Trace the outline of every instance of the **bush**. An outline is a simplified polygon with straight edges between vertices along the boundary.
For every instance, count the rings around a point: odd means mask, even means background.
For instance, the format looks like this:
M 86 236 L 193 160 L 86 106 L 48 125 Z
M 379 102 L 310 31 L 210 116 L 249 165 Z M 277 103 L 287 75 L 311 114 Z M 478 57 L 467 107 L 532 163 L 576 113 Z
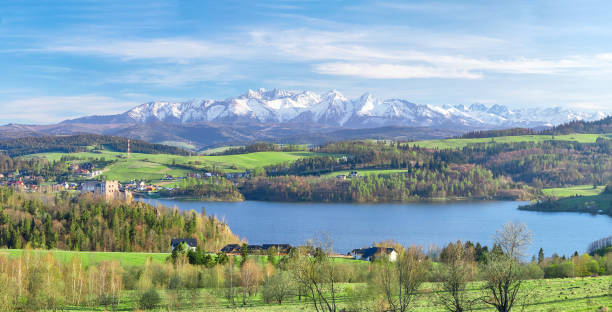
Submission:
M 275 302 L 280 304 L 288 298 L 292 296 L 296 293 L 295 285 L 289 273 L 281 271 L 270 277 L 265 280 L 263 285 L 262 296 L 266 303 Z
M 528 279 L 539 279 L 543 278 L 545 274 L 541 267 L 536 263 L 531 263 L 526 267 L 525 272 L 526 276 L 524 276 Z
M 152 309 L 156 307 L 161 301 L 161 297 L 155 289 L 151 289 L 141 295 L 143 296 L 140 297 L 139 304 L 140 308 L 145 309 Z

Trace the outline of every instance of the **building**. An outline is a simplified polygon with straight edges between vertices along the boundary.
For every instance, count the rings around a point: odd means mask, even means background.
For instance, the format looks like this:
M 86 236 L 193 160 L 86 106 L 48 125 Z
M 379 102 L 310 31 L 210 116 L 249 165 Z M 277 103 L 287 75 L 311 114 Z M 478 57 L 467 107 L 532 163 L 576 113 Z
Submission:
M 398 254 L 394 248 L 372 247 L 368 247 L 370 248 L 354 249 L 350 254 L 354 259 L 359 260 L 372 261 L 376 259 L 380 259 L 382 257 L 386 257 L 390 261 L 396 261 Z
M 227 245 L 221 249 L 221 252 L 229 254 L 240 254 L 242 249 L 242 246 L 238 244 L 229 244 Z
M 131 192 L 127 190 L 120 190 L 118 181 L 88 181 L 81 184 L 81 193 L 85 194 L 89 193 L 96 197 L 101 197 L 107 200 L 131 200 L 132 196 Z
M 186 245 L 189 250 L 195 251 L 197 248 L 197 240 L 193 238 L 176 238 L 171 240 L 171 250 L 174 251 L 174 249 L 182 243 Z

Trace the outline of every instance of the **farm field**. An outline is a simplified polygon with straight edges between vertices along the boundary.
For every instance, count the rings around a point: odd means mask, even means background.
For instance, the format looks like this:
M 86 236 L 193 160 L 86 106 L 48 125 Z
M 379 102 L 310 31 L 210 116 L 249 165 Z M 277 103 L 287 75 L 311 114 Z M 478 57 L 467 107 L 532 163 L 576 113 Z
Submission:
M 557 135 L 553 136 L 549 135 L 533 135 L 511 136 L 505 136 L 490 138 L 449 139 L 430 140 L 410 142 L 409 145 L 416 145 L 424 148 L 453 149 L 462 148 L 470 144 L 481 143 L 501 143 L 524 142 L 541 142 L 553 140 L 560 141 L 573 141 L 581 143 L 593 143 L 600 137 L 605 137 L 610 138 L 612 134 L 570 134 L 566 135 Z
M 322 175 L 324 177 L 334 177 L 338 175 L 348 175 L 353 171 L 357 171 L 359 175 L 363 176 L 372 175 L 387 174 L 391 174 L 405 172 L 407 171 L 404 169 L 362 169 L 360 170 L 354 170 L 336 171 L 332 172 Z
M 30 250 L 34 254 L 45 254 L 50 253 L 62 262 L 68 262 L 76 256 L 85 265 L 96 264 L 106 260 L 112 260 L 120 262 L 122 266 L 137 266 L 144 265 L 147 259 L 150 259 L 155 262 L 161 263 L 165 262 L 170 253 L 149 253 L 127 252 L 100 252 L 78 251 L 52 250 Z M 9 257 L 14 257 L 22 255 L 25 251 L 21 249 L 0 249 L 0 255 L 6 255 Z
M 609 214 L 612 209 L 611 205 L 612 201 L 612 194 L 601 194 L 603 195 L 598 195 L 578 197 L 574 197 L 562 199 L 557 202 L 560 204 L 560 211 L 595 211 L 600 210 L 605 213 L 607 211 Z
M 525 289 L 529 295 L 524 311 L 576 311 L 597 311 L 602 307 L 612 307 L 612 297 L 609 292 L 612 281 L 612 276 L 605 276 L 601 277 L 575 278 L 536 280 L 530 280 L 525 283 Z M 240 296 L 236 298 L 236 306 L 232 307 L 219 291 L 212 289 L 198 289 L 196 290 L 182 290 L 184 299 L 180 308 L 175 306 L 171 310 L 191 311 L 195 310 L 216 311 L 247 311 L 251 312 L 268 311 L 315 311 L 312 306 L 296 298 L 292 298 L 280 304 L 265 304 L 262 298 L 258 295 L 248 298 L 246 306 L 242 306 Z M 433 303 L 437 285 L 433 283 L 425 283 L 415 301 L 413 311 L 445 311 Z M 137 307 L 137 294 L 133 291 L 124 291 L 118 311 L 130 311 Z M 351 300 L 349 296 L 353 291 L 366 285 L 362 284 L 350 284 L 346 283 L 339 286 L 342 290 L 338 298 L 339 306 L 343 307 Z M 166 311 L 171 298 L 177 298 L 177 291 L 167 290 L 169 291 L 160 291 L 162 302 L 158 307 L 158 311 Z M 481 283 L 476 281 L 468 286 L 468 290 L 473 297 L 479 296 Z M 71 309 L 82 311 L 104 311 L 104 306 L 83 308 L 75 307 Z M 479 303 L 475 308 L 479 311 L 494 311 L 494 309 Z M 522 310 L 519 305 L 517 311 Z
M 106 167 L 102 175 L 109 179 L 127 182 L 133 179 L 160 180 L 166 175 L 179 176 L 184 176 L 190 171 L 180 165 L 189 164 L 201 167 L 207 167 L 229 172 L 234 172 L 260 168 L 270 165 L 294 161 L 298 159 L 315 155 L 315 153 L 305 152 L 259 152 L 246 154 L 214 156 L 187 156 L 164 154 L 150 154 L 132 153 L 129 159 L 125 159 L 125 153 L 106 151 L 99 152 L 57 153 L 44 153 L 34 154 L 26 157 L 43 157 L 53 161 L 58 161 L 64 156 L 76 157 L 85 160 L 91 158 L 117 159 L 118 161 Z
M 582 196 L 589 196 L 598 195 L 602 193 L 605 187 L 606 186 L 598 186 L 595 188 L 593 188 L 593 185 L 577 185 L 579 186 L 574 186 L 562 188 L 550 188 L 542 189 L 543 195 L 553 196 L 561 198 L 564 197 L 577 196 L 575 195 Z

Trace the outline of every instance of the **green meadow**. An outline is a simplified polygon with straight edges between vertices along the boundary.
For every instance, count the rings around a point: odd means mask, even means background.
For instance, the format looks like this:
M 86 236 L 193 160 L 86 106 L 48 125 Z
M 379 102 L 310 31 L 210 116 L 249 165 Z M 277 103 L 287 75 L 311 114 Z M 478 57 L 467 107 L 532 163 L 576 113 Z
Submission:
M 213 156 L 187 156 L 164 154 L 150 154 L 132 153 L 128 160 L 125 153 L 114 152 L 105 150 L 100 152 L 56 153 L 44 153 L 34 154 L 26 157 L 43 157 L 53 161 L 59 160 L 64 156 L 76 157 L 85 160 L 92 158 L 98 158 L 113 159 L 118 161 L 105 168 L 103 174 L 107 179 L 118 180 L 122 182 L 127 182 L 133 179 L 160 180 L 166 175 L 179 176 L 184 176 L 190 171 L 180 165 L 187 164 L 202 168 L 206 167 L 228 172 L 236 172 L 251 169 L 263 168 L 265 166 L 294 161 L 298 159 L 315 155 L 315 153 L 305 152 L 259 152 L 246 154 Z
M 569 134 L 567 135 L 557 135 L 553 136 L 549 135 L 533 135 L 511 136 L 505 136 L 490 138 L 449 139 L 430 140 L 410 142 L 409 145 L 416 145 L 424 148 L 453 149 L 462 148 L 470 144 L 483 143 L 504 143 L 527 142 L 541 142 L 553 140 L 560 141 L 572 141 L 582 143 L 592 143 L 596 142 L 597 138 L 602 137 L 610 138 L 612 134 Z
M 353 171 L 357 171 L 357 173 L 361 176 L 377 175 L 386 174 L 393 174 L 397 173 L 406 172 L 406 170 L 404 169 L 359 169 L 361 170 L 356 170 L 336 171 L 332 172 L 322 175 L 324 177 L 335 177 L 338 175 L 347 175 L 347 176 Z
M 612 296 L 609 291 L 612 283 L 612 276 L 576 278 L 536 280 L 529 280 L 525 282 L 525 291 L 528 295 L 526 301 L 516 306 L 517 311 L 549 312 L 554 311 L 580 312 L 593 311 L 610 311 L 602 307 L 612 307 Z M 249 297 L 246 306 L 242 306 L 240 295 L 236 299 L 236 306 L 231 306 L 220 291 L 213 289 L 196 289 L 182 294 L 185 299 L 180 307 L 174 306 L 170 308 L 169 305 L 177 295 L 176 291 L 168 290 L 159 292 L 163 300 L 155 311 L 179 310 L 184 311 L 246 311 L 250 312 L 277 311 L 295 312 L 300 311 L 315 311 L 314 307 L 305 300 L 300 301 L 295 297 L 284 301 L 282 305 L 265 303 L 259 294 Z M 411 311 L 446 311 L 435 304 L 436 283 L 425 283 L 416 297 Z M 352 300 L 351 295 L 357 289 L 366 285 L 358 283 L 345 283 L 338 285 L 341 290 L 337 298 L 340 308 L 348 305 Z M 138 297 L 136 291 L 123 291 L 121 303 L 118 308 L 119 311 L 131 311 L 138 307 Z M 468 285 L 468 292 L 476 299 L 480 294 L 481 282 L 476 282 Z M 97 307 L 75 307 L 69 309 L 81 311 L 105 311 L 104 306 Z M 496 311 L 478 301 L 474 310 L 481 311 Z
M 593 185 L 579 185 L 577 186 L 573 186 L 561 188 L 551 188 L 541 189 L 544 195 L 557 197 L 559 198 L 575 196 L 589 196 L 598 195 L 602 193 L 605 187 L 606 186 L 598 186 L 594 189 Z
M 147 259 L 150 259 L 155 262 L 161 263 L 165 262 L 170 253 L 151 253 L 129 252 L 101 252 L 79 251 L 53 250 L 34 250 L 12 249 L 0 249 L 0 255 L 5 255 L 9 257 L 14 257 L 22 255 L 29 252 L 35 255 L 43 255 L 49 253 L 56 257 L 59 260 L 63 262 L 67 262 L 76 257 L 85 265 L 97 264 L 103 261 L 116 261 L 120 262 L 122 266 L 137 266 L 144 265 Z

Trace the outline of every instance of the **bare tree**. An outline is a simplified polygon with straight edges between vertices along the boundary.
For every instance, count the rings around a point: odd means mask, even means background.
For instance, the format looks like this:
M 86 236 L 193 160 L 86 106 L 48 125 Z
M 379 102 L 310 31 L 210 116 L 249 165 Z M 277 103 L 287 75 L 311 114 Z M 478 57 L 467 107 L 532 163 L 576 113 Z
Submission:
M 466 289 L 467 283 L 473 279 L 475 268 L 473 257 L 473 249 L 469 249 L 464 246 L 460 240 L 455 243 L 450 243 L 444 250 L 441 279 L 436 296 L 438 303 L 444 307 L 447 311 L 458 312 L 471 311 L 476 299 L 469 297 Z
M 383 257 L 378 264 L 375 281 L 374 282 L 375 286 L 379 288 L 388 306 L 386 310 L 396 312 L 404 312 L 408 310 L 413 302 L 413 300 L 425 278 L 429 266 L 429 262 L 425 257 L 421 248 L 412 246 L 399 254 L 396 261 L 392 262 Z
M 337 297 L 340 290 L 338 287 L 338 273 L 336 269 L 335 260 L 332 256 L 332 247 L 331 240 L 327 237 L 309 243 L 307 247 L 302 249 L 299 256 L 295 258 L 290 266 L 297 284 L 305 290 L 304 296 L 311 300 L 316 311 L 321 312 L 333 312 L 337 311 Z
M 500 245 L 504 253 L 511 258 L 519 259 L 525 255 L 525 251 L 532 241 L 532 235 L 524 223 L 518 223 L 508 222 L 501 229 L 497 231 L 494 240 L 496 244 Z
M 243 307 L 246 303 L 247 293 L 250 297 L 255 292 L 259 284 L 262 279 L 262 274 L 260 269 L 253 259 L 248 259 L 244 262 L 241 268 L 240 273 L 240 281 L 242 289 L 242 295 Z
M 516 224 L 511 222 L 504 225 L 502 229 L 497 232 L 494 238 L 496 244 L 500 246 L 503 252 L 500 254 L 493 253 L 491 260 L 485 268 L 485 284 L 483 288 L 484 294 L 483 301 L 492 306 L 499 312 L 509 312 L 518 303 L 525 300 L 527 296 L 522 290 L 522 288 L 525 278 L 521 271 L 520 259 L 524 254 L 525 250 L 531 242 L 532 235 L 524 224 Z
M 235 295 L 236 297 L 235 290 L 235 274 L 234 270 L 235 266 L 234 261 L 234 257 L 230 256 L 225 269 L 224 274 L 226 287 L 225 288 L 226 292 L 225 293 L 226 298 L 229 304 L 233 306 L 235 305 Z

